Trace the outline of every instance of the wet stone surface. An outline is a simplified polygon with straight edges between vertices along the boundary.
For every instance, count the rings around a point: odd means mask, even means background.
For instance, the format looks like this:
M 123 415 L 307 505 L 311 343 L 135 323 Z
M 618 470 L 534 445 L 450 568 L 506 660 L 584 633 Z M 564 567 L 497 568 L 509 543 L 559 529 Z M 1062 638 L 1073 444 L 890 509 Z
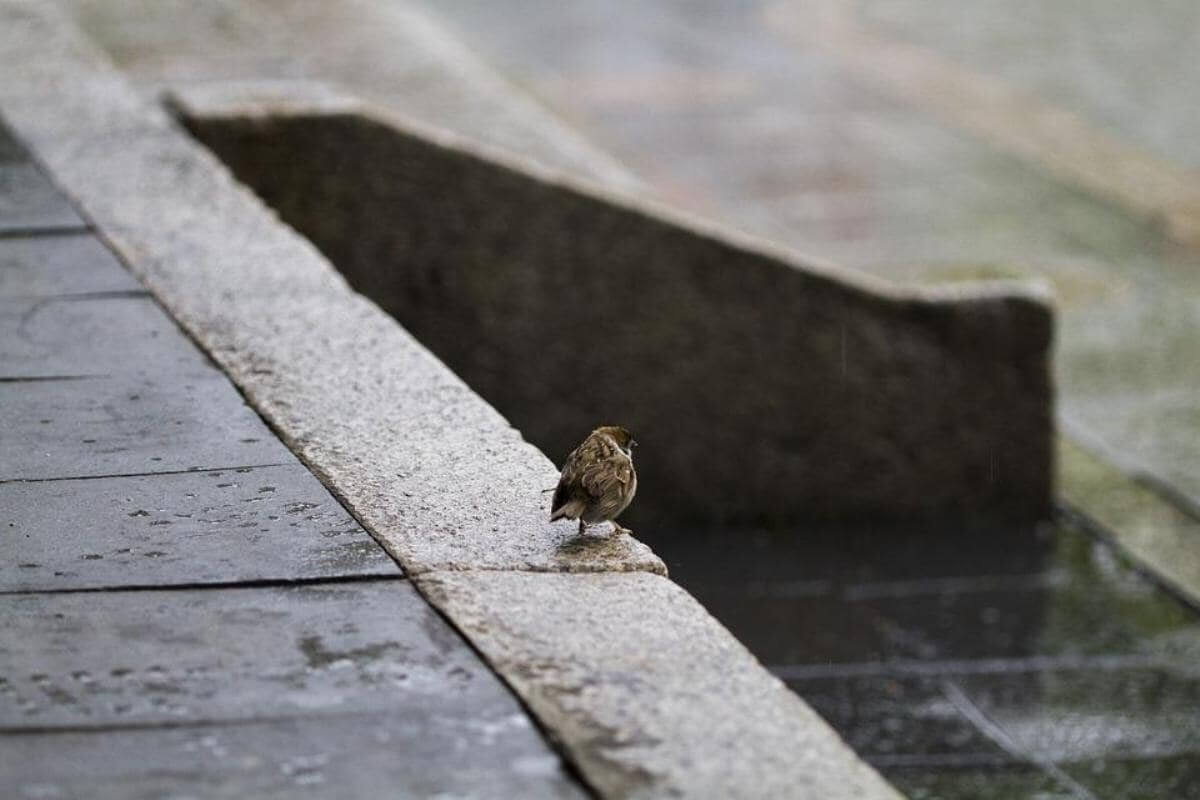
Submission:
M 1124 563 L 1109 547 L 1064 520 L 1030 529 L 899 530 L 895 529 L 688 532 L 677 540 L 644 534 L 678 580 L 901 790 L 915 798 L 1056 798 L 1195 797 L 1200 745 L 1200 615 Z
M 0 235 L 25 231 L 56 230 L 76 230 L 86 228 L 85 224 L 70 205 L 54 188 L 36 166 L 29 163 L 0 161 Z
M 28 157 L 26 151 L 16 140 L 4 120 L 0 117 L 0 165 L 27 161 Z
M 1089 786 L 1098 785 L 1106 787 L 1108 796 L 1125 800 L 1160 800 L 1165 797 L 1174 800 L 1195 800 L 1200 797 L 1200 760 L 1193 753 L 1179 756 L 1166 756 L 1152 760 L 1138 759 L 1102 759 L 1065 765 L 1064 769 L 1073 779 Z
M 7 595 L 0 598 L 0 639 L 9 643 L 0 656 L 0 795 L 15 796 L 33 786 L 87 787 L 88 797 L 124 797 L 136 793 L 197 791 L 206 796 L 379 796 L 379 792 L 422 795 L 459 791 L 508 796 L 580 796 L 514 699 L 450 627 L 402 579 L 338 585 L 185 591 Z M 127 726 L 170 722 L 172 730 L 146 731 Z
M 527 716 L 515 706 L 490 709 L 486 719 L 468 713 L 422 714 L 398 710 L 377 714 L 349 714 L 158 730 L 131 729 L 90 733 L 61 733 L 0 736 L 0 795 L 11 798 L 56 797 L 125 800 L 136 797 L 275 798 L 495 797 L 581 798 L 586 796 L 563 771 L 561 761 L 549 751 L 532 752 L 540 742 Z
M 0 480 L 81 477 L 291 463 L 295 459 L 240 397 L 224 376 L 213 371 L 209 377 L 123 377 L 74 380 L 0 383 L 0 405 L 6 413 L 5 447 L 0 452 Z
M 60 296 L 0 300 L 0 362 L 7 378 L 82 375 L 137 374 L 158 377 L 201 375 L 213 372 L 208 361 L 147 294 L 139 290 L 75 296 Z
M 839 730 L 856 752 L 869 755 L 878 767 L 904 764 L 912 760 L 927 761 L 944 758 L 970 763 L 1006 762 L 1010 760 L 1005 752 L 961 715 L 945 698 L 938 677 L 879 675 L 791 681 L 809 704 Z
M 105 292 L 136 292 L 143 288 L 105 247 L 89 234 L 82 233 L 74 235 L 0 238 L 0 298 L 43 297 L 58 295 Z
M 4 542 L 5 558 L 0 565 L 0 592 L 230 582 L 249 580 L 286 580 L 371 575 L 400 575 L 399 568 L 302 465 L 294 465 L 177 474 L 0 484 L 0 541 Z
M 982 711 L 1005 730 L 1020 749 L 1060 762 L 1090 762 L 1112 757 L 1165 756 L 1200 751 L 1200 667 L 1179 664 L 1172 668 L 1169 659 L 1155 659 L 1160 665 L 1142 668 L 1095 669 L 1081 668 L 965 676 L 954 680 Z
M 0 595 L 0 638 L 8 644 L 0 655 L 0 728 L 7 729 L 245 720 L 387 710 L 417 718 L 460 715 L 493 722 L 516 712 L 517 705 L 469 648 L 403 579 L 336 584 L 236 589 Z
M 984 765 L 935 763 L 926 765 L 895 767 L 888 770 L 888 778 L 912 800 L 939 800 L 953 798 L 976 800 L 1078 800 L 1079 796 L 1068 786 L 1036 767 L 1022 764 Z

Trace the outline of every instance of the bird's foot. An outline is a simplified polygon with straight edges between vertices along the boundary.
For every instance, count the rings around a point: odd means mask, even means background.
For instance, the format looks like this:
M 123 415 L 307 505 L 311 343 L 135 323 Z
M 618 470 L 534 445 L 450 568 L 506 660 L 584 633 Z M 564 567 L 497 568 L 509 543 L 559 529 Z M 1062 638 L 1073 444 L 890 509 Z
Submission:
M 624 527 L 612 520 L 612 530 L 610 535 L 614 536 L 623 534 L 632 535 L 631 530 Z

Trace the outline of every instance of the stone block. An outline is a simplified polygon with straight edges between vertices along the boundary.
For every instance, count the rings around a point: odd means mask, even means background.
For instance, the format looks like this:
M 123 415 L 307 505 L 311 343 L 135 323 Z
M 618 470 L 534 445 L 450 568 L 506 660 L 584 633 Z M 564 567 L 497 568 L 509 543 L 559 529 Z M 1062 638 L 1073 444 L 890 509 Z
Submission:
M 84 797 L 94 800 L 125 800 L 136 797 L 260 798 L 264 800 L 335 797 L 350 800 L 373 800 L 386 797 L 444 797 L 581 798 L 588 796 L 565 771 L 560 760 L 542 742 L 526 716 L 516 707 L 480 720 L 467 713 L 423 713 L 395 709 L 380 713 L 359 713 L 159 729 L 122 728 L 77 732 L 0 735 L 0 794 L 6 797 Z
M 186 338 L 152 298 L 139 289 L 131 293 L 122 292 L 87 295 L 0 299 L 0 375 L 4 378 L 127 374 L 163 381 L 188 377 L 211 378 L 216 374 L 201 351 Z
M 898 794 L 856 756 L 820 718 L 773 676 L 688 594 L 665 578 L 645 573 L 580 575 L 500 572 L 438 572 L 417 577 L 420 590 L 455 623 L 557 737 L 590 784 L 604 796 L 629 798 L 674 796 L 822 798 L 899 798 Z
M 0 565 L 0 591 L 35 591 L 132 586 L 156 586 L 401 574 L 398 567 L 301 464 L 283 466 L 79 480 L 0 483 L 0 531 L 7 555 Z
M 10 235 L 24 231 L 67 230 L 83 230 L 87 226 L 63 195 L 59 193 L 38 168 L 30 163 L 0 163 L 0 234 Z
M 0 239 L 0 298 L 29 297 L 44 297 L 57 295 L 108 292 L 136 292 L 143 288 L 102 244 L 88 233 L 56 236 L 13 237 Z
M 4 447 L 0 449 L 0 480 L 90 477 L 294 463 L 294 456 L 249 408 L 224 376 L 212 372 L 209 376 L 159 379 L 126 377 L 26 382 L 0 382 L 0 406 L 4 413 Z
M 415 720 L 462 716 L 483 726 L 503 722 L 520 710 L 514 699 L 456 633 L 430 608 L 404 579 L 282 587 L 0 595 L 0 628 L 5 646 L 0 655 L 0 727 L 10 731 L 262 720 L 364 712 L 389 712 Z

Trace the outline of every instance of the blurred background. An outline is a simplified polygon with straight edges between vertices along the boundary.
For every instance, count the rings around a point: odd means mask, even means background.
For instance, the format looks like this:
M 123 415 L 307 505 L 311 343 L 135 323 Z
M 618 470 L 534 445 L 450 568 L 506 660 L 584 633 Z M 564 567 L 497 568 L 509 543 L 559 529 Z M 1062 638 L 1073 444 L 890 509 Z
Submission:
M 413 0 L 331 3 L 296 0 L 69 0 L 63 3 L 146 93 L 240 79 L 320 80 L 403 113 L 624 192 L 645 197 L 786 246 L 807 256 L 912 286 L 1004 277 L 1047 281 L 1059 314 L 1055 368 L 1058 391 L 1060 503 L 1053 519 L 1026 527 L 1001 526 L 700 530 L 663 521 L 635 531 L 661 554 L 679 580 L 904 792 L 915 798 L 1200 798 L 1200 468 L 1200 103 L 1200 5 L 1180 0 L 953 3 L 947 0 L 689 1 Z

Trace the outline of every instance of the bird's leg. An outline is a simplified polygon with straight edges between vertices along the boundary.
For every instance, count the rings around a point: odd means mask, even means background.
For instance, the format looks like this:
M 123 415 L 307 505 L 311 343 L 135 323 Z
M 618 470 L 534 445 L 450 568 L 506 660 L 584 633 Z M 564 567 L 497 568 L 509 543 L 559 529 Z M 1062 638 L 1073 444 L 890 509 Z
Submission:
M 579 523 L 579 535 L 581 536 L 585 534 L 586 530 L 586 524 L 584 520 L 580 518 Z

